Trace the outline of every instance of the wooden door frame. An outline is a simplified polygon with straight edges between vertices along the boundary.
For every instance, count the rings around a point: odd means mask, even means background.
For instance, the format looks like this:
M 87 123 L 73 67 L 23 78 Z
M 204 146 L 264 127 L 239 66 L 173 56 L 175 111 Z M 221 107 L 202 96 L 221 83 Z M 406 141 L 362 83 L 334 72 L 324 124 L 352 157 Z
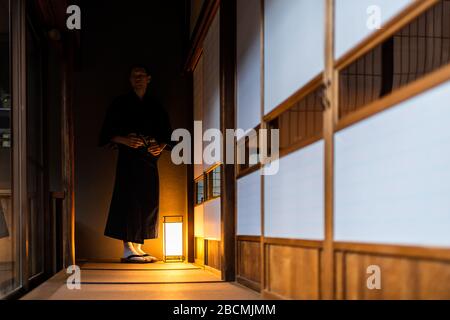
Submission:
M 27 244 L 30 240 L 28 234 L 29 222 L 28 215 L 29 209 L 27 197 L 27 138 L 26 134 L 27 128 L 27 72 L 26 49 L 27 13 L 26 0 L 10 0 L 11 34 L 10 38 L 11 66 L 12 119 L 11 121 L 13 146 L 12 151 L 12 214 L 17 221 L 17 238 L 19 250 L 19 272 L 20 278 L 16 289 L 4 298 L 11 299 L 19 297 L 53 273 L 53 268 L 49 269 L 53 264 L 44 262 L 44 272 L 33 280 L 29 279 L 30 272 L 28 264 L 30 257 Z M 67 192 L 73 200 L 74 194 L 74 185 L 73 166 L 74 162 L 73 145 L 73 118 L 71 114 L 71 106 L 68 102 L 71 96 L 68 95 L 70 84 L 68 84 L 69 72 L 63 72 L 62 77 L 65 89 L 62 96 L 63 115 L 61 120 L 64 125 L 64 144 L 70 152 L 63 154 L 64 168 L 63 176 Z M 67 246 L 64 250 L 67 257 L 64 261 L 64 267 L 75 263 L 74 240 L 74 218 L 73 201 L 70 201 L 64 214 L 68 223 Z M 66 47 L 65 54 L 65 70 L 70 70 L 70 47 Z M 48 215 L 48 204 L 46 203 L 48 190 L 44 190 L 44 213 Z M 52 258 L 52 251 L 45 248 L 45 260 Z M 44 188 L 47 189 L 48 185 L 47 177 L 44 177 Z M 46 240 L 44 246 L 50 239 L 44 235 Z M 43 91 L 44 97 L 47 92 Z
M 191 38 L 191 46 L 187 56 L 187 60 L 185 66 L 185 71 L 192 74 L 201 56 L 203 48 L 203 42 L 214 19 L 220 10 L 220 69 L 219 73 L 220 79 L 220 128 L 223 133 L 227 129 L 235 129 L 235 114 L 236 98 L 235 94 L 236 72 L 236 0 L 229 0 L 225 1 L 216 0 L 205 2 Z M 234 164 L 223 164 L 221 172 L 221 231 L 222 239 L 220 245 L 221 267 L 222 280 L 227 281 L 235 281 L 236 269 L 236 235 L 235 215 L 236 211 L 235 207 L 236 203 L 235 185 L 236 179 Z M 193 179 L 188 180 L 189 189 L 193 188 Z M 221 153 L 226 157 L 226 150 L 225 146 Z M 189 207 L 193 207 L 193 203 L 189 203 Z M 188 194 L 193 194 L 192 190 Z M 193 222 L 191 227 L 193 230 Z
M 26 145 L 26 75 L 26 32 L 26 23 L 25 0 L 19 0 L 15 1 L 10 1 L 11 23 L 11 72 L 12 104 L 12 172 L 12 216 L 18 219 L 18 241 L 20 242 L 15 245 L 19 247 L 20 252 L 19 257 L 20 261 L 16 261 L 19 265 L 21 279 L 18 282 L 18 291 L 26 291 L 29 286 L 28 276 L 29 272 L 28 267 L 28 253 L 26 244 L 28 241 L 28 223 L 27 214 L 28 210 L 27 199 L 27 191 L 26 158 L 27 154 Z
M 63 207 L 63 238 L 65 243 L 63 245 L 63 266 L 66 267 L 76 264 L 75 245 L 75 221 L 76 217 L 75 210 L 75 166 L 74 143 L 74 128 L 73 105 L 73 87 L 70 79 L 73 78 L 73 68 L 74 56 L 72 50 L 72 43 L 70 40 L 63 43 L 62 87 L 61 103 L 62 107 L 62 113 L 61 117 L 62 125 L 62 177 L 65 196 Z

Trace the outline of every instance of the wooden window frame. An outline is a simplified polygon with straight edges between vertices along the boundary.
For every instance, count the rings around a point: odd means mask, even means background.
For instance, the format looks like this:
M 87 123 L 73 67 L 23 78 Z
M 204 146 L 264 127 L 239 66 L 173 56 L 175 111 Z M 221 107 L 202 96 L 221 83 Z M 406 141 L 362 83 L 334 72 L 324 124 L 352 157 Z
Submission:
M 423 1 L 417 1 L 411 4 L 399 14 L 386 23 L 384 27 L 363 41 L 351 51 L 338 60 L 334 62 L 333 72 L 334 72 L 333 80 L 334 92 L 337 108 L 335 117 L 335 125 L 334 132 L 337 132 L 381 112 L 422 93 L 450 79 L 450 64 L 442 67 L 398 89 L 387 95 L 365 105 L 359 106 L 357 110 L 340 118 L 338 115 L 340 109 L 339 92 L 340 85 L 339 81 L 341 72 L 353 63 L 394 35 L 429 9 L 438 4 L 440 0 L 425 0 Z
M 250 154 L 249 141 L 250 139 L 248 135 L 246 135 L 237 140 L 234 143 L 236 152 L 235 153 L 235 158 L 236 168 L 235 172 L 237 179 L 248 175 L 260 169 L 261 167 L 261 163 L 259 157 L 257 163 L 252 165 L 249 164 L 249 158 Z M 238 164 L 237 161 L 238 159 L 237 154 L 240 149 L 244 139 L 245 139 L 245 145 L 244 149 L 245 155 L 245 164 Z M 259 125 L 252 129 L 256 131 L 256 140 L 258 145 L 257 149 L 259 153 L 259 132 L 261 125 Z
M 194 207 L 196 207 L 202 205 L 205 201 L 205 196 L 206 188 L 205 190 L 206 183 L 204 177 L 204 175 L 202 175 L 200 176 L 194 180 Z M 198 191 L 197 184 L 203 180 L 203 197 L 201 202 L 198 202 Z
M 220 174 L 222 171 L 222 164 L 220 163 L 218 163 L 214 165 L 206 171 L 205 170 L 203 177 L 204 177 L 205 199 L 203 203 L 205 203 L 211 201 L 212 201 L 221 197 L 221 192 L 220 194 L 215 196 L 210 194 L 210 188 L 209 175 L 214 173 L 213 172 L 218 168 L 220 168 Z M 222 180 L 221 183 L 222 185 Z

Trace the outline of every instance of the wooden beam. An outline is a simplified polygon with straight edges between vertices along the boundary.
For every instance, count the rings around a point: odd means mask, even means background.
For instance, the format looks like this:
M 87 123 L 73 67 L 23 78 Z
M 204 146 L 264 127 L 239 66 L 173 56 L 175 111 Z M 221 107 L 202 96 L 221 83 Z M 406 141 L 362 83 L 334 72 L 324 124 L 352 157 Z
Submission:
M 221 130 L 224 134 L 227 129 L 235 129 L 235 114 L 236 98 L 235 94 L 236 54 L 236 0 L 220 1 L 220 102 Z M 221 205 L 221 229 L 222 239 L 221 244 L 222 266 L 222 279 L 226 281 L 234 281 L 236 272 L 235 259 L 236 261 L 236 241 L 235 237 L 236 233 L 235 220 L 235 185 L 236 181 L 234 164 L 228 164 L 224 163 L 221 173 L 222 180 Z M 227 155 L 226 144 L 223 145 L 223 160 Z
M 193 36 L 186 63 L 184 68 L 186 72 L 193 72 L 197 63 L 201 56 L 203 48 L 203 42 L 213 21 L 215 16 L 221 5 L 219 0 L 212 0 L 210 1 L 205 1 L 205 3 L 193 33 Z
M 402 258 L 408 257 L 414 259 L 434 260 L 441 261 L 450 261 L 450 249 L 438 247 L 427 247 L 399 245 L 368 243 L 344 242 L 335 242 L 334 247 L 336 252 L 347 252 L 364 253 L 376 255 L 391 256 Z

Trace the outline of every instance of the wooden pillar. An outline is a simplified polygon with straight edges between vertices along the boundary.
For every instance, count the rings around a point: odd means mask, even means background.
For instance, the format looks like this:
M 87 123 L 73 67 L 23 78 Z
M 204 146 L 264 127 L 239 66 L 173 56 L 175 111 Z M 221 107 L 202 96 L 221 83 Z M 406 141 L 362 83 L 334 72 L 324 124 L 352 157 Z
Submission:
M 63 223 L 65 231 L 64 234 L 64 265 L 67 266 L 75 264 L 75 205 L 74 164 L 75 160 L 74 153 L 74 141 L 73 118 L 72 103 L 73 105 L 73 84 L 71 80 L 73 77 L 73 65 L 74 61 L 70 38 L 69 36 L 64 40 L 63 49 L 62 84 L 62 93 L 61 97 L 62 113 L 62 155 L 63 159 L 62 172 L 63 185 L 66 197 L 64 204 L 64 216 Z
M 220 1 L 220 102 L 221 130 L 224 136 L 227 129 L 235 129 L 235 107 L 236 103 L 235 90 L 236 56 L 236 0 Z M 222 235 L 221 248 L 221 259 L 222 279 L 226 281 L 234 281 L 236 270 L 235 264 L 236 256 L 236 250 L 235 203 L 236 199 L 235 190 L 235 168 L 234 164 L 228 164 L 224 163 L 222 173 L 221 216 L 221 231 Z M 223 159 L 226 159 L 226 147 L 224 143 L 223 152 Z
M 28 290 L 29 284 L 29 236 L 28 201 L 27 197 L 28 193 L 27 182 L 27 143 L 26 134 L 27 130 L 26 113 L 26 13 L 24 0 L 19 0 L 15 1 L 11 1 L 11 20 L 12 34 L 11 38 L 12 54 L 11 56 L 12 60 L 11 68 L 12 74 L 12 146 L 13 153 L 12 157 L 13 163 L 13 189 L 12 193 L 13 197 L 13 217 L 19 217 L 19 228 L 20 236 L 18 246 L 20 246 L 21 271 L 22 279 L 21 284 L 24 290 Z
M 260 86 L 261 90 L 260 101 L 260 129 L 267 129 L 267 125 L 264 120 L 265 110 L 265 60 L 264 62 L 265 54 L 265 0 L 260 0 L 260 69 L 261 73 L 260 78 Z M 261 173 L 260 178 L 260 203 L 261 207 L 260 220 L 261 225 L 260 248 L 260 273 L 261 293 L 264 293 L 266 289 L 266 265 L 265 232 L 265 208 L 264 204 L 265 196 L 265 177 Z M 260 171 L 262 172 L 264 168 L 262 164 Z
M 335 79 L 334 62 L 334 0 L 326 0 L 326 11 L 325 20 L 326 26 L 325 30 L 326 34 L 325 36 L 326 42 L 325 48 L 324 97 L 324 127 L 325 149 L 325 238 L 323 252 L 321 279 L 322 285 L 322 290 L 321 298 L 329 300 L 335 298 L 334 286 L 335 282 L 333 236 L 334 238 L 334 221 L 333 217 L 334 211 L 334 129 L 336 121 L 336 97 L 334 89 L 336 85 Z

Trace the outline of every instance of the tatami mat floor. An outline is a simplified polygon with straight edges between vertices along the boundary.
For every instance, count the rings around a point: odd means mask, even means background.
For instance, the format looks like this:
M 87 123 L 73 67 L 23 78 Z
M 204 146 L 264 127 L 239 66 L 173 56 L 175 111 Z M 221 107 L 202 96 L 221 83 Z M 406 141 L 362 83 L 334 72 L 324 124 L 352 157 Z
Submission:
M 261 299 L 259 294 L 235 283 L 221 282 L 217 275 L 191 264 L 182 263 L 178 264 L 171 264 L 157 263 L 145 265 L 136 265 L 105 263 L 86 263 L 81 266 L 81 288 L 71 290 L 66 286 L 67 274 L 62 271 L 49 280 L 26 295 L 21 299 L 28 300 L 142 300 L 250 300 Z

